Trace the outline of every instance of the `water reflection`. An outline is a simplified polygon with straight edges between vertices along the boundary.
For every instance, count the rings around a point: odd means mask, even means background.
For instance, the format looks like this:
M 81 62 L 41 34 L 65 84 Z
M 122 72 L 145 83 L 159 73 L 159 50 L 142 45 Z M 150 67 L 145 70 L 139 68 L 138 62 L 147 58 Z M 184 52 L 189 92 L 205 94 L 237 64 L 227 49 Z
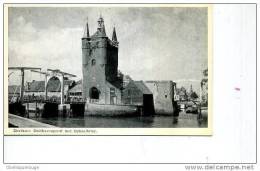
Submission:
M 33 118 L 36 120 L 45 123 L 60 127 L 71 128 L 188 128 L 207 127 L 207 118 L 203 118 L 205 119 L 200 123 L 197 121 L 197 115 L 191 114 L 181 114 L 178 119 L 177 121 L 171 116 L 164 116 L 142 117 L 105 117 L 89 116 L 73 118 L 64 118 L 60 117 L 50 118 Z

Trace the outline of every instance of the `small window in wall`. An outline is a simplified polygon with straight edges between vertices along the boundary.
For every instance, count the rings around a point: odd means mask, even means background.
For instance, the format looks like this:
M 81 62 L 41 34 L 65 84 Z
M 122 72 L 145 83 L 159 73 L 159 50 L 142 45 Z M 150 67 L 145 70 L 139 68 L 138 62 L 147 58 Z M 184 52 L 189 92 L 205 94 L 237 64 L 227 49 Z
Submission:
M 116 95 L 115 92 L 115 88 L 110 88 L 110 92 L 111 96 L 115 96 Z
M 167 98 L 167 95 L 165 95 L 165 98 Z
M 117 102 L 116 97 L 115 88 L 110 88 L 110 104 L 116 104 L 116 100 Z
M 93 67 L 96 63 L 96 60 L 94 59 L 91 60 L 91 64 Z

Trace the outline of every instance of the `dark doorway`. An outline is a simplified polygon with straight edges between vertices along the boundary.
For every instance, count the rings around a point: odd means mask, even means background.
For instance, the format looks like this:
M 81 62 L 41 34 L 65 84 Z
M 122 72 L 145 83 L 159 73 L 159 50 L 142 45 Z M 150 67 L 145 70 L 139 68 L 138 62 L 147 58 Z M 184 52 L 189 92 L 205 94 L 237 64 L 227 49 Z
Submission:
M 150 116 L 155 114 L 154 104 L 153 99 L 153 95 L 151 94 L 143 94 L 143 115 L 146 116 Z
M 99 94 L 100 94 L 98 89 L 96 87 L 92 87 L 90 90 L 89 95 L 90 99 L 99 99 Z

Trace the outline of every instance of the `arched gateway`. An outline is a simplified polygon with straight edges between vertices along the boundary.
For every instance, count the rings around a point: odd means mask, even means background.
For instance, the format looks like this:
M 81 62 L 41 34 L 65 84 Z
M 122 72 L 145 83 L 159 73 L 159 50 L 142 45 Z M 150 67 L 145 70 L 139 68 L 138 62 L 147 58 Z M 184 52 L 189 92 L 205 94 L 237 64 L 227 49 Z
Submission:
M 91 89 L 90 87 L 89 94 L 90 99 L 94 99 L 98 100 L 99 98 L 100 92 L 96 87 L 92 87 Z

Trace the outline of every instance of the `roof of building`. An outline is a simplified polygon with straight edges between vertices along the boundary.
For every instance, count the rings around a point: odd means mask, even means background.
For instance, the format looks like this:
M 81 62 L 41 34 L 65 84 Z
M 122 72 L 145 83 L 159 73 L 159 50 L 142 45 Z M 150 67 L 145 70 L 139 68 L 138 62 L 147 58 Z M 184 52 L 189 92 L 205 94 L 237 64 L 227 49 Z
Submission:
M 174 82 L 171 80 L 148 80 L 144 82 L 147 83 L 172 83 L 176 85 L 176 82 Z
M 140 91 L 144 94 L 152 94 L 152 93 L 149 89 L 144 83 L 143 81 L 133 81 L 133 82 Z
M 82 82 L 78 82 L 74 87 L 69 90 L 69 92 L 74 93 L 78 92 L 82 92 Z
M 58 80 L 49 80 L 47 86 L 47 90 L 51 92 L 59 92 L 61 88 L 60 81 Z M 44 89 L 44 86 L 43 87 Z
M 44 92 L 45 90 L 45 81 L 37 81 L 33 80 L 33 81 L 28 83 L 25 87 L 25 91 L 30 92 Z M 50 79 L 48 82 L 48 86 L 47 84 L 48 90 L 50 92 L 60 92 L 61 88 L 60 81 L 57 79 Z M 64 80 L 64 85 L 68 85 L 70 86 L 75 81 L 71 80 Z
M 179 95 L 183 96 L 187 94 L 186 93 L 183 89 L 179 88 L 176 88 L 176 94 Z
M 30 92 L 41 92 L 45 91 L 45 81 L 34 81 L 27 83 L 27 85 L 25 87 L 25 91 Z
M 77 83 L 74 84 L 82 84 L 82 79 L 79 80 L 75 82 Z

